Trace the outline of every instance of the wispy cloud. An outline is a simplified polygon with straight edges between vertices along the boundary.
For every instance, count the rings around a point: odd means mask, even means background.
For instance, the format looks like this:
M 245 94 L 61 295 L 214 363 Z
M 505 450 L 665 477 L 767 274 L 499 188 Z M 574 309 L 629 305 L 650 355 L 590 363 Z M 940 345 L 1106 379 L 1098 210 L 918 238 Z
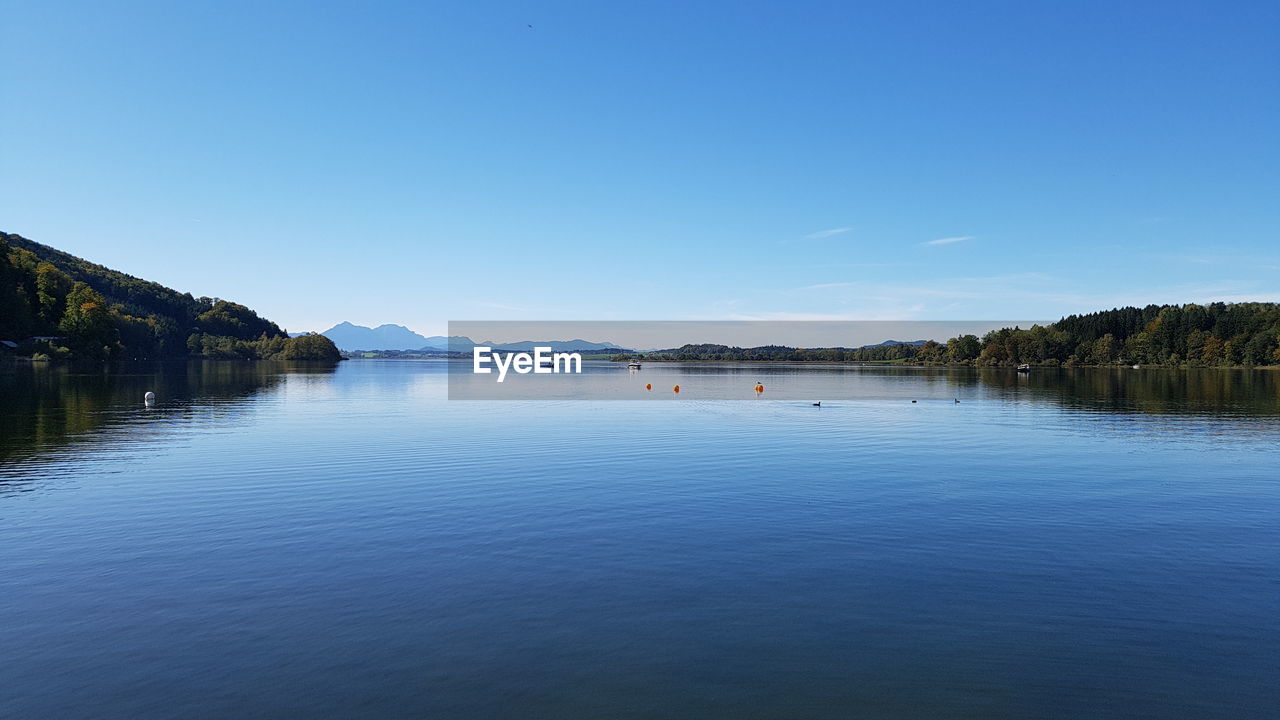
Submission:
M 967 241 L 973 239 L 974 236 L 953 236 L 940 238 L 922 243 L 927 246 L 936 246 L 952 244 Z
M 801 291 L 828 290 L 826 289 L 844 288 L 853 287 L 857 284 L 850 282 L 833 282 L 829 283 L 822 283 L 805 286 L 795 289 Z
M 804 312 L 765 312 L 757 313 L 737 314 L 730 316 L 729 320 L 740 321 L 849 321 L 869 318 L 857 314 L 810 313 Z
M 1147 285 L 1118 289 L 1096 285 L 1081 278 L 1057 276 L 1041 272 L 1017 272 L 1004 274 L 962 275 L 924 278 L 914 282 L 902 282 L 875 274 L 844 282 L 822 277 L 814 279 L 831 281 L 771 290 L 763 289 L 697 319 L 798 320 L 960 320 L 1008 318 L 1014 310 L 1020 318 L 1041 318 L 1047 323 L 1069 314 L 1094 312 L 1110 308 L 1164 303 L 1265 301 L 1280 302 L 1280 288 L 1270 281 L 1212 280 L 1206 282 Z
M 475 304 L 480 307 L 509 312 L 518 312 L 523 313 L 538 312 L 533 308 L 524 307 L 492 302 L 480 302 Z
M 1248 269 L 1255 271 L 1272 271 L 1280 269 L 1280 257 L 1220 252 L 1209 255 L 1185 254 L 1157 254 L 1150 256 L 1156 259 L 1172 262 L 1199 265 L 1222 265 Z
M 902 287 L 902 292 L 915 297 L 983 297 L 989 294 L 987 288 L 1035 285 L 1052 282 L 1054 278 L 1041 272 L 1026 272 L 987 276 L 956 277 L 940 279 L 928 284 L 914 284 L 904 287 L 899 284 L 870 281 L 833 282 L 806 285 L 782 290 L 782 294 L 802 294 L 814 291 L 851 290 L 850 297 L 861 297 L 867 292 L 880 292 L 886 288 Z
M 818 240 L 832 237 L 850 232 L 854 228 L 848 227 L 838 227 L 815 232 L 805 236 L 805 240 Z

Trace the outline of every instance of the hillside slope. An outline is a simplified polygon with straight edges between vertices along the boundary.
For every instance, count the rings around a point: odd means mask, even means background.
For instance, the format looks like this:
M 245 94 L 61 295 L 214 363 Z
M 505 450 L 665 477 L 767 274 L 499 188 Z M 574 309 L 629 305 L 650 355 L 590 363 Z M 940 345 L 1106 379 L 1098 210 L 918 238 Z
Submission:
M 243 305 L 219 299 L 200 298 L 99 265 L 17 235 L 0 232 L 0 339 L 19 343 L 21 353 L 33 352 L 66 359 L 149 359 L 187 357 L 264 359 L 269 358 L 335 360 L 341 356 L 328 338 L 305 336 L 290 339 L 281 328 Z

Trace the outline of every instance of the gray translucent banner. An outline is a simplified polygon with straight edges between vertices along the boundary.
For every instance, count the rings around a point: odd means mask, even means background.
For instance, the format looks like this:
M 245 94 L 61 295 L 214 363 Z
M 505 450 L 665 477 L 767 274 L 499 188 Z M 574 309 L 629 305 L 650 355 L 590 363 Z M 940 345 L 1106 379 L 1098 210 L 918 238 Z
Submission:
M 450 321 L 447 346 L 442 345 L 438 355 L 448 360 L 449 400 L 714 400 L 809 399 L 820 376 L 828 388 L 834 372 L 852 383 L 862 373 L 971 362 L 978 351 L 977 341 L 986 333 L 1004 328 L 1029 327 L 1036 321 Z

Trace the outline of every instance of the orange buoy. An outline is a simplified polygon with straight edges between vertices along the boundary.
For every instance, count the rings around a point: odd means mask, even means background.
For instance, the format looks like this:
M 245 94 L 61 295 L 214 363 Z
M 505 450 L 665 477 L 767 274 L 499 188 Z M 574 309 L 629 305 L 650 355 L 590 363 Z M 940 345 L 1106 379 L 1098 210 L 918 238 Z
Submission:
M 680 392 L 680 386 L 676 384 L 673 388 L 673 392 L 677 394 Z
M 764 386 L 763 385 L 758 383 L 755 387 L 754 389 L 757 394 L 762 394 L 764 390 Z
M 651 383 L 647 383 L 645 387 L 645 388 L 647 391 L 652 389 L 652 387 Z

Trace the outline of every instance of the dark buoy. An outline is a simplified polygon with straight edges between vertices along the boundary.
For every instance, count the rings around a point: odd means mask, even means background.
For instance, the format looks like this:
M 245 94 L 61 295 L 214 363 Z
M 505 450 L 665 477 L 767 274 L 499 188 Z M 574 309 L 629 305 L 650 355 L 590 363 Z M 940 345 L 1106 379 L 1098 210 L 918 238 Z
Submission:
M 917 400 L 913 400 L 911 401 L 913 404 L 917 403 Z

